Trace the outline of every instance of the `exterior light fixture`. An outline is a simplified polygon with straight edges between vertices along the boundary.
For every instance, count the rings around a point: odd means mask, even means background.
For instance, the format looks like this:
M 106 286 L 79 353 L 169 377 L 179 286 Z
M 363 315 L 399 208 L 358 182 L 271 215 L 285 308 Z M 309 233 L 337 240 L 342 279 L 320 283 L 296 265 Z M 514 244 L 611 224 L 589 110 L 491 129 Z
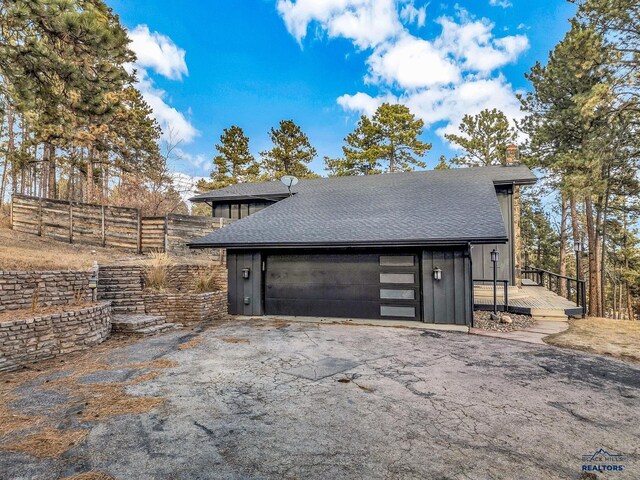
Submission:
M 433 271 L 433 277 L 436 281 L 440 281 L 442 278 L 442 271 L 439 267 L 435 267 Z
M 98 278 L 96 273 L 94 273 L 90 278 L 89 280 L 88 287 L 91 291 L 91 299 L 94 303 L 97 299 L 96 291 L 98 286 Z
M 250 277 L 250 269 L 248 268 L 243 268 L 242 271 L 242 278 L 247 279 Z
M 499 259 L 499 255 L 498 251 L 494 248 L 490 254 L 491 260 L 493 264 L 493 318 L 498 320 L 497 311 L 497 263 Z
M 574 252 L 579 252 L 583 251 L 583 247 L 581 242 L 579 241 L 575 241 L 574 244 Z

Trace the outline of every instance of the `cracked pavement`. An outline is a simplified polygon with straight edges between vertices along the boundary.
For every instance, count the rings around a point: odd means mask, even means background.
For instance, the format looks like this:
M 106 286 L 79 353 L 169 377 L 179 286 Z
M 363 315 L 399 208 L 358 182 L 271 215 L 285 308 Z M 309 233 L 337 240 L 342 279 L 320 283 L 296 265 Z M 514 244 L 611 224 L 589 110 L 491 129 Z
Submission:
M 177 362 L 177 367 L 164 369 L 157 378 L 126 388 L 129 394 L 163 396 L 166 404 L 150 413 L 118 416 L 84 426 L 92 429 L 83 442 L 56 459 L 42 459 L 19 453 L 0 452 L 0 479 L 60 478 L 92 470 L 105 472 L 117 479 L 273 479 L 365 478 L 370 479 L 556 479 L 579 478 L 583 456 L 600 448 L 625 455 L 625 471 L 600 475 L 596 478 L 640 478 L 640 367 L 608 358 L 549 347 L 455 333 L 423 333 L 419 330 L 341 325 L 256 321 L 230 322 L 197 333 L 204 339 L 193 348 L 180 350 L 176 347 L 195 335 L 178 331 L 113 349 L 113 363 L 164 358 Z M 43 397 L 37 384 L 23 393 Z M 107 376 L 96 375 L 86 381 L 102 382 Z M 60 400 L 53 397 L 49 403 L 55 406 Z M 61 425 L 66 411 L 59 410 Z

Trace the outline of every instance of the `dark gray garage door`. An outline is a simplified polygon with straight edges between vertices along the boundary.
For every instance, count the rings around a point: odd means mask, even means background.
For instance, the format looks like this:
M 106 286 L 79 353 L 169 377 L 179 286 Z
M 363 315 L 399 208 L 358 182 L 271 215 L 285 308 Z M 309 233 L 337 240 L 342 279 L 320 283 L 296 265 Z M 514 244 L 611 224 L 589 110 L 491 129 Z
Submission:
M 412 254 L 309 254 L 269 255 L 266 260 L 265 289 L 265 313 L 271 315 L 319 316 L 346 318 L 394 319 L 419 320 L 421 312 L 417 255 Z

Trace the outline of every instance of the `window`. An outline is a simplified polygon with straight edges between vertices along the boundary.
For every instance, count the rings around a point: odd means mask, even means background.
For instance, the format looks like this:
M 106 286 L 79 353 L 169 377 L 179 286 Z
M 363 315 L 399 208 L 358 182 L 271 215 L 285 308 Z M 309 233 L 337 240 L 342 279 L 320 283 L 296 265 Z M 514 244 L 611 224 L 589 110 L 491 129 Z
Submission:
M 411 300 L 415 300 L 415 291 L 412 289 L 384 289 L 380 288 L 380 299 L 392 299 Z
M 414 273 L 380 273 L 380 283 L 408 284 L 412 284 L 416 282 L 415 281 Z
M 382 256 L 381 254 L 379 261 L 380 266 L 414 266 L 414 255 L 390 256 Z
M 414 318 L 416 315 L 415 307 L 401 306 L 388 306 L 380 305 L 380 316 L 397 317 L 401 317 Z

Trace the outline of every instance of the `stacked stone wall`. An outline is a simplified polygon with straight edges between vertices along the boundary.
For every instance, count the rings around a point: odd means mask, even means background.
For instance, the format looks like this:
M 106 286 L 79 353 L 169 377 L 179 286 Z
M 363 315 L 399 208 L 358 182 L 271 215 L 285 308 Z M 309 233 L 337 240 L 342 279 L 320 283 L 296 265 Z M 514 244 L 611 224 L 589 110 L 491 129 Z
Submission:
M 0 322 L 0 372 L 18 369 L 27 364 L 86 349 L 102 342 L 108 337 L 111 329 L 111 310 L 108 302 L 104 302 L 85 307 L 78 307 L 74 310 L 26 319 Z
M 91 291 L 89 287 L 89 281 L 93 272 L 74 271 L 0 271 L 0 312 L 4 311 L 31 308 L 35 305 L 41 307 L 65 305 L 91 300 Z

